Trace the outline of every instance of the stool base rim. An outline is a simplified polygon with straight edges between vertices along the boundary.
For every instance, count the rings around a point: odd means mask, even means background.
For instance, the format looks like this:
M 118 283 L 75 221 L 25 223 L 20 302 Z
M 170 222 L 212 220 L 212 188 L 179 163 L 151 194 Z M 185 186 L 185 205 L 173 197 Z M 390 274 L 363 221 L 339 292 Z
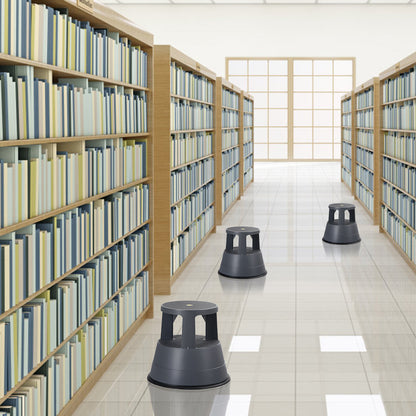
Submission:
M 267 275 L 267 271 L 264 273 L 258 275 L 252 276 L 233 276 L 225 274 L 219 271 L 218 270 L 218 274 L 224 277 L 236 279 L 253 279 L 263 277 Z
M 217 383 L 207 385 L 195 386 L 170 385 L 153 379 L 149 374 L 147 377 L 148 381 L 153 384 L 161 387 L 174 389 L 185 390 L 197 390 L 208 389 L 222 386 L 230 382 L 231 378 L 228 376 L 224 381 Z
M 322 240 L 323 241 L 330 244 L 337 245 L 348 245 L 355 244 L 361 242 L 361 238 L 360 238 L 357 240 L 352 242 L 340 243 L 336 243 L 331 241 L 325 240 L 323 237 Z

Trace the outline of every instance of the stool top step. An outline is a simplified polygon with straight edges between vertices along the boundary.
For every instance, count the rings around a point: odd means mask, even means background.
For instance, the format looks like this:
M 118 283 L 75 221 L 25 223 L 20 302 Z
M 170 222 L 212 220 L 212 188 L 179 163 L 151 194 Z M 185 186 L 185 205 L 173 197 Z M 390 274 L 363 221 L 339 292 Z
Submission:
M 207 315 L 216 313 L 219 310 L 216 304 L 210 302 L 200 301 L 194 301 L 174 301 L 165 303 L 161 305 L 161 311 L 173 315 L 182 315 L 186 314 L 195 315 Z
M 329 209 L 337 210 L 341 209 L 346 210 L 355 209 L 355 205 L 354 204 L 346 203 L 332 203 L 334 204 L 329 204 Z
M 234 227 L 230 227 L 226 229 L 226 233 L 228 234 L 241 235 L 249 235 L 258 234 L 260 233 L 260 229 L 256 227 L 246 226 L 236 226 Z

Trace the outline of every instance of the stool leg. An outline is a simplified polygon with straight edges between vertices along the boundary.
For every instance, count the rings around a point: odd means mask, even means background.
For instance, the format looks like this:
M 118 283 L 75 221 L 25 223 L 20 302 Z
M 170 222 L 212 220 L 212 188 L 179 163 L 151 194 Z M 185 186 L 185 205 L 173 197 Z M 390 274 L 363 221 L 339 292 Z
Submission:
M 239 254 L 245 254 L 246 252 L 246 235 L 242 234 L 240 234 L 239 237 L 239 246 L 238 250 Z
M 349 212 L 350 218 L 350 222 L 355 222 L 355 209 L 350 209 Z
M 168 314 L 164 313 L 163 312 L 162 319 L 161 340 L 165 341 L 170 340 L 173 338 L 173 324 L 176 317 L 177 316 L 175 316 Z
M 331 209 L 329 211 L 329 222 L 332 223 L 335 221 L 335 210 Z
M 185 315 L 184 317 L 183 315 L 182 337 L 182 343 L 181 347 L 184 348 L 195 348 L 195 316 L 191 315 Z
M 217 321 L 217 313 L 203 316 L 204 319 L 206 324 L 206 340 L 218 340 Z
M 256 234 L 251 236 L 253 241 L 253 251 L 256 250 L 260 250 L 259 238 L 259 234 Z
M 228 251 L 232 251 L 233 249 L 233 244 L 235 235 L 229 234 L 227 234 L 226 246 L 226 250 Z

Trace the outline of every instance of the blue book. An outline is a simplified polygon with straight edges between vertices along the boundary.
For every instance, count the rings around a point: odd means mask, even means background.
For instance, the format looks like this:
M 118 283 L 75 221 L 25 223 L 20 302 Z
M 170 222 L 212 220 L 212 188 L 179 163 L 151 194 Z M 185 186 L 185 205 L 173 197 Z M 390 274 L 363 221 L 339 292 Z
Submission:
M 21 4 L 21 21 L 22 29 L 21 36 L 22 34 L 21 41 L 21 56 L 24 58 L 28 58 L 27 31 L 31 29 L 30 28 L 27 24 L 27 1 L 25 0 L 20 0 Z
M 10 54 L 11 52 L 11 26 L 13 26 L 9 23 L 8 28 L 8 40 L 7 53 Z M 11 21 L 11 14 L 12 2 L 16 1 L 14 0 L 6 0 L 4 1 L 8 2 L 8 18 L 7 16 L 8 22 L 12 22 Z
M 27 360 L 27 372 L 25 371 L 25 375 L 30 371 L 32 370 L 34 365 L 33 360 L 33 343 L 30 341 L 33 340 L 34 332 L 33 311 L 33 307 L 28 306 L 23 308 L 23 316 L 24 320 L 27 320 L 28 330 L 27 334 L 29 342 L 25 342 L 25 347 L 27 343 L 28 348 L 27 353 L 28 354 L 26 358 Z M 22 349 L 23 354 L 24 353 L 24 349 Z
M 48 25 L 46 29 L 47 35 L 47 63 L 52 65 L 54 64 L 53 59 L 53 42 L 54 38 L 53 34 L 54 32 L 53 28 L 54 24 L 54 9 L 50 7 L 47 7 L 47 11 Z
M 45 81 L 45 98 L 46 96 L 45 103 L 45 109 L 46 123 L 46 127 L 45 131 L 46 137 L 50 137 L 50 98 L 49 100 L 50 94 L 50 87 L 49 83 Z
M 26 0 L 27 14 L 27 25 L 26 31 L 27 29 L 27 46 L 26 57 L 31 60 L 31 38 L 32 18 L 32 0 Z
M 1 90 L 1 94 L 3 114 L 3 139 L 8 141 L 9 137 L 9 123 L 10 111 L 8 103 L 9 87 L 8 80 L 9 74 L 2 72 L 0 75 L 0 82 L 2 86 Z
M 28 236 L 25 234 L 16 234 L 16 239 L 23 240 L 23 290 L 24 298 L 25 298 L 29 295 L 28 292 L 28 240 Z
M 7 359 L 9 360 L 5 360 L 6 362 L 4 374 L 5 376 L 4 384 L 5 388 L 5 392 L 9 391 L 12 387 L 11 376 L 11 359 Z M 5 325 L 5 356 L 7 357 L 11 357 L 10 342 L 10 337 L 11 333 L 10 322 L 6 322 Z

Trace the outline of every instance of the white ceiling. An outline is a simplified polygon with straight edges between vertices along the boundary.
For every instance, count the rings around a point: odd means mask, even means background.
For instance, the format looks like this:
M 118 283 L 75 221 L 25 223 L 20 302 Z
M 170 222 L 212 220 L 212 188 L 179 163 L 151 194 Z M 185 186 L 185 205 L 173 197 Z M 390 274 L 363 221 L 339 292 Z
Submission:
M 105 4 L 157 4 L 241 4 L 300 4 L 341 4 L 345 5 L 356 4 L 386 4 L 393 5 L 416 4 L 416 0 L 98 0 Z

